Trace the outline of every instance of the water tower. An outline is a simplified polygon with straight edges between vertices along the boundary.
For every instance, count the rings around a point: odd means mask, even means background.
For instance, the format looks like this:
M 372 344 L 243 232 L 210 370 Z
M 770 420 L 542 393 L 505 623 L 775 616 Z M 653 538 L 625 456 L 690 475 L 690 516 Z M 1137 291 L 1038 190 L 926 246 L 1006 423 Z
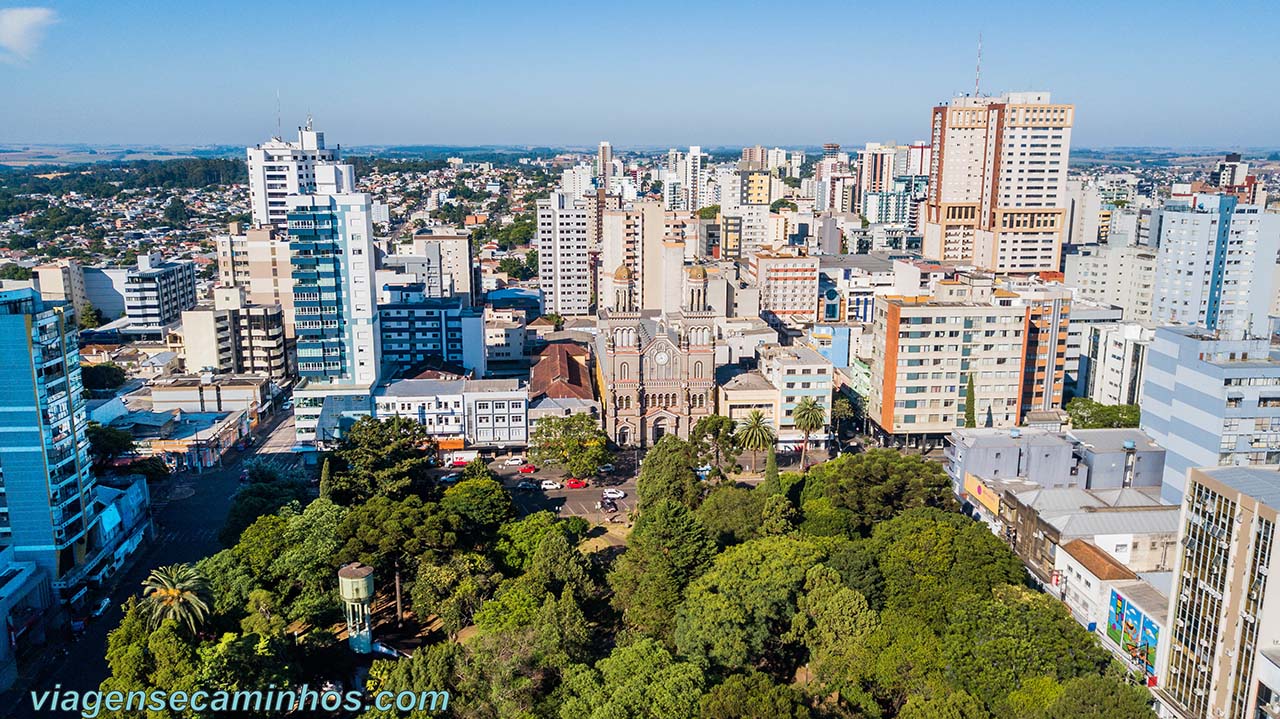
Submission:
M 373 568 L 357 561 L 341 567 L 338 572 L 340 595 L 345 605 L 346 619 L 350 646 L 356 653 L 367 654 L 371 652 L 372 639 L 371 622 L 371 604 L 374 591 Z

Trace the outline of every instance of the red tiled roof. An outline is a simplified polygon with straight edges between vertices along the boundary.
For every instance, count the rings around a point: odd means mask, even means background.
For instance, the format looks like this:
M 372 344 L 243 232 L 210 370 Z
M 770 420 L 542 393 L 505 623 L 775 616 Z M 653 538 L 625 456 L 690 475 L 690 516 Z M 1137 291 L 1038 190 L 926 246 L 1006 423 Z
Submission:
M 567 342 L 558 342 L 550 344 L 538 353 L 538 358 L 532 369 L 530 383 L 531 397 L 546 396 L 557 399 L 572 398 L 590 400 L 595 399 L 587 366 L 588 349 L 576 344 Z
M 1063 545 L 1062 549 L 1078 561 L 1090 572 L 1099 579 L 1104 581 L 1115 580 L 1136 579 L 1137 575 L 1110 555 L 1092 543 L 1079 539 L 1075 539 Z

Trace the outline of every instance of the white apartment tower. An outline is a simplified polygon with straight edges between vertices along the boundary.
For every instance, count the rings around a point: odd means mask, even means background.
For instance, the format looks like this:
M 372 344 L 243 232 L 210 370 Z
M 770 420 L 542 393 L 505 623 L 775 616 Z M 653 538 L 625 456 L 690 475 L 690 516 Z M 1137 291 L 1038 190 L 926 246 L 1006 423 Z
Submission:
M 1159 242 L 1155 271 L 1155 289 L 1152 305 L 1152 320 L 1158 323 L 1196 325 L 1219 332 L 1223 338 L 1240 339 L 1249 335 L 1264 336 L 1269 335 L 1269 318 L 1277 292 L 1278 259 L 1280 255 L 1280 216 L 1265 213 L 1260 206 L 1241 204 L 1232 195 L 1197 195 L 1188 206 L 1170 205 L 1161 211 Z
M 1057 271 L 1067 215 L 1066 183 L 1074 105 L 1051 103 L 1048 92 L 1022 92 L 993 97 L 959 97 L 932 110 L 931 154 L 923 249 L 925 256 L 942 261 L 964 263 L 999 272 Z
M 273 225 L 283 230 L 287 227 L 288 207 L 286 197 L 316 192 L 315 167 L 317 163 L 336 161 L 339 150 L 325 148 L 324 132 L 314 131 L 309 117 L 307 124 L 299 130 L 296 144 L 277 137 L 254 147 L 247 148 L 247 154 L 252 218 L 254 226 Z
M 596 175 L 599 181 L 597 186 L 608 191 L 610 187 L 610 182 L 613 160 L 611 144 L 607 141 L 602 141 L 599 145 L 596 163 Z
M 705 165 L 705 158 L 699 146 L 690 146 L 684 168 L 683 186 L 686 197 L 684 210 L 697 211 L 708 204 L 706 196 L 707 181 Z
M 535 246 L 538 252 L 539 276 L 546 299 L 546 311 L 564 316 L 586 315 L 590 309 L 591 277 L 589 250 L 589 233 L 595 218 L 580 200 L 564 193 L 554 192 L 548 199 L 537 200 L 537 223 Z

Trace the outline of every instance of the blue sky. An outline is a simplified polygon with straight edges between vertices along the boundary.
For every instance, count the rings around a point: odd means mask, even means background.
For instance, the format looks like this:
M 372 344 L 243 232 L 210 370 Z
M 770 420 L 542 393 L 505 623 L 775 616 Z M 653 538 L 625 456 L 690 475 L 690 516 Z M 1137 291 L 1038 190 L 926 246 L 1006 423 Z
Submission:
M 1240 2 L 1221 8 L 1181 0 L 1059 3 L 1051 15 L 1034 11 L 1040 3 L 891 2 L 505 2 L 166 2 L 22 0 L 21 5 L 52 10 L 43 16 L 4 14 L 16 5 L 0 0 L 0 142 L 239 144 L 260 141 L 274 133 L 279 89 L 285 129 L 298 125 L 309 110 L 331 141 L 347 144 L 590 144 L 608 138 L 616 145 L 784 145 L 924 138 L 930 106 L 972 88 L 977 37 L 983 35 L 982 91 L 1045 89 L 1077 106 L 1075 146 L 1151 145 L 1280 146 L 1280 54 L 1273 48 L 1280 22 L 1274 3 Z

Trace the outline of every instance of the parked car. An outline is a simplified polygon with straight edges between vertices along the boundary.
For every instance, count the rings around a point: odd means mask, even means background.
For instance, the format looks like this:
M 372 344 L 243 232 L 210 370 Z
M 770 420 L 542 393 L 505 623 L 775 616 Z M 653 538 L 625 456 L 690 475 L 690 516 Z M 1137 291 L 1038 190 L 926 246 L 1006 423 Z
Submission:
M 602 495 L 603 498 L 612 500 L 621 499 L 626 497 L 626 492 L 622 490 L 614 488 L 610 488 L 603 490 Z
M 562 484 L 554 480 L 547 479 L 541 481 L 540 486 L 541 490 L 557 490 L 562 488 Z
M 600 474 L 610 474 L 614 472 L 615 468 L 613 464 L 604 464 L 598 468 L 597 472 Z
M 456 472 L 442 476 L 439 480 L 440 483 L 445 484 L 454 484 L 461 480 L 463 474 Z
M 565 487 L 569 489 L 580 489 L 585 488 L 588 486 L 586 481 L 576 478 L 571 478 L 565 481 Z
M 532 482 L 528 481 L 520 481 L 516 486 L 517 490 L 527 491 L 531 491 L 537 489 L 537 485 Z
M 538 468 L 532 464 L 525 464 L 520 466 L 517 471 L 522 474 L 531 474 L 537 472 Z
M 608 499 L 604 499 L 599 503 L 597 504 L 597 508 L 602 510 L 608 514 L 613 514 L 618 512 L 618 507 L 615 501 Z
M 519 466 L 525 464 L 523 456 L 512 456 L 503 462 L 504 466 Z
M 92 617 L 100 617 L 112 608 L 112 600 L 108 597 L 103 597 L 94 607 L 92 611 Z

